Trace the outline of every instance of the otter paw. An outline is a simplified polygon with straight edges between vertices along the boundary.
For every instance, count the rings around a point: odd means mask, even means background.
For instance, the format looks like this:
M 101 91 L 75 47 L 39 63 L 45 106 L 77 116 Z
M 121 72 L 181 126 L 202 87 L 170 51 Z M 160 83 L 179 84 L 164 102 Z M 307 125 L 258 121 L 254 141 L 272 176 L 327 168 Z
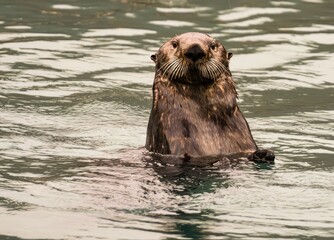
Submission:
M 275 158 L 275 155 L 273 151 L 266 149 L 258 149 L 247 158 L 250 160 L 256 162 L 273 162 Z

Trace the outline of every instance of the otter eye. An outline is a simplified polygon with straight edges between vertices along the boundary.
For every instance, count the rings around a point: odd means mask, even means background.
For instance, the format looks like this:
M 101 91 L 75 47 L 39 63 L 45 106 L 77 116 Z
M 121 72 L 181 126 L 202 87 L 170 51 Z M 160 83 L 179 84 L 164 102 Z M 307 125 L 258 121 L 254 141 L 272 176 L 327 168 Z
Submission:
M 214 43 L 213 42 L 210 46 L 210 48 L 212 51 L 216 51 L 217 47 L 218 46 Z
M 172 41 L 172 46 L 173 48 L 177 48 L 178 46 L 178 42 L 176 41 Z

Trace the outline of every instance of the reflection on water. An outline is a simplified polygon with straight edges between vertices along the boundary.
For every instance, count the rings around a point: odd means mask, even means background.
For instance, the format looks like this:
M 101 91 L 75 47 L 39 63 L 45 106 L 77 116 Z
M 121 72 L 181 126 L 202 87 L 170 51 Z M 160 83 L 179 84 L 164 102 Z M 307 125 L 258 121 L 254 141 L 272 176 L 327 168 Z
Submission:
M 334 32 L 331 0 L 269 1 L 177 1 L 100 1 L 75 0 L 70 2 L 2 0 L 0 12 L 0 190 L 0 238 L 13 239 L 208 239 L 242 238 L 247 239 L 272 238 L 333 238 L 334 213 L 333 162 L 334 144 L 333 73 L 333 46 Z M 149 157 L 143 149 L 150 106 L 154 67 L 150 57 L 167 38 L 188 31 L 202 31 L 217 37 L 234 55 L 231 65 L 238 89 L 240 105 L 260 146 L 274 149 L 278 157 L 275 165 L 257 165 L 242 161 L 206 159 L 211 164 L 185 164 L 179 161 L 165 160 Z

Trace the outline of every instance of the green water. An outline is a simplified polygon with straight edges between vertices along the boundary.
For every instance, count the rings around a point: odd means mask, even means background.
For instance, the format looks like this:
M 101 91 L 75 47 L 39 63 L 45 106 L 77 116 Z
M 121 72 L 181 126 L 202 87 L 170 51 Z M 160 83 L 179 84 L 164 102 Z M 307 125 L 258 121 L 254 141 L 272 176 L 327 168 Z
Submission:
M 231 0 L 227 1 L 95 0 L 71 0 L 66 1 L 46 0 L 0 0 L 0 239 L 115 239 L 119 240 L 230 239 L 334 239 L 334 54 L 334 27 L 333 0 L 253 1 Z M 231 62 L 231 70 L 235 78 L 239 97 L 239 105 L 247 119 L 259 146 L 274 149 L 277 156 L 275 165 L 257 165 L 245 162 L 225 164 L 221 163 L 205 167 L 186 167 L 160 164 L 142 154 L 152 96 L 151 90 L 154 74 L 154 65 L 150 57 L 164 41 L 172 36 L 189 31 L 199 31 L 208 33 L 220 40 L 234 55 Z

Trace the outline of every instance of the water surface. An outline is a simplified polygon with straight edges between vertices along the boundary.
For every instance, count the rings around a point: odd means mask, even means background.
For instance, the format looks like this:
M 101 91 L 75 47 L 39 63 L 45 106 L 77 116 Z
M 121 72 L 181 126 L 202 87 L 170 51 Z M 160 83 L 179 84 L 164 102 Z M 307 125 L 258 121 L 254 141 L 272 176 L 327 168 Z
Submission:
M 1 0 L 0 19 L 0 239 L 146 239 L 285 239 L 332 239 L 334 235 L 334 115 L 333 66 L 334 20 L 331 0 L 265 1 L 156 1 L 141 0 L 129 1 L 75 0 L 62 2 L 54 0 L 43 1 Z M 165 165 L 142 154 L 152 97 L 151 90 L 154 74 L 154 64 L 149 58 L 167 38 L 188 31 L 199 31 L 208 33 L 220 40 L 233 55 L 231 66 L 239 94 L 239 105 L 247 119 L 259 146 L 275 150 L 277 158 L 275 165 L 258 165 L 247 162 L 221 162 L 204 167 Z

